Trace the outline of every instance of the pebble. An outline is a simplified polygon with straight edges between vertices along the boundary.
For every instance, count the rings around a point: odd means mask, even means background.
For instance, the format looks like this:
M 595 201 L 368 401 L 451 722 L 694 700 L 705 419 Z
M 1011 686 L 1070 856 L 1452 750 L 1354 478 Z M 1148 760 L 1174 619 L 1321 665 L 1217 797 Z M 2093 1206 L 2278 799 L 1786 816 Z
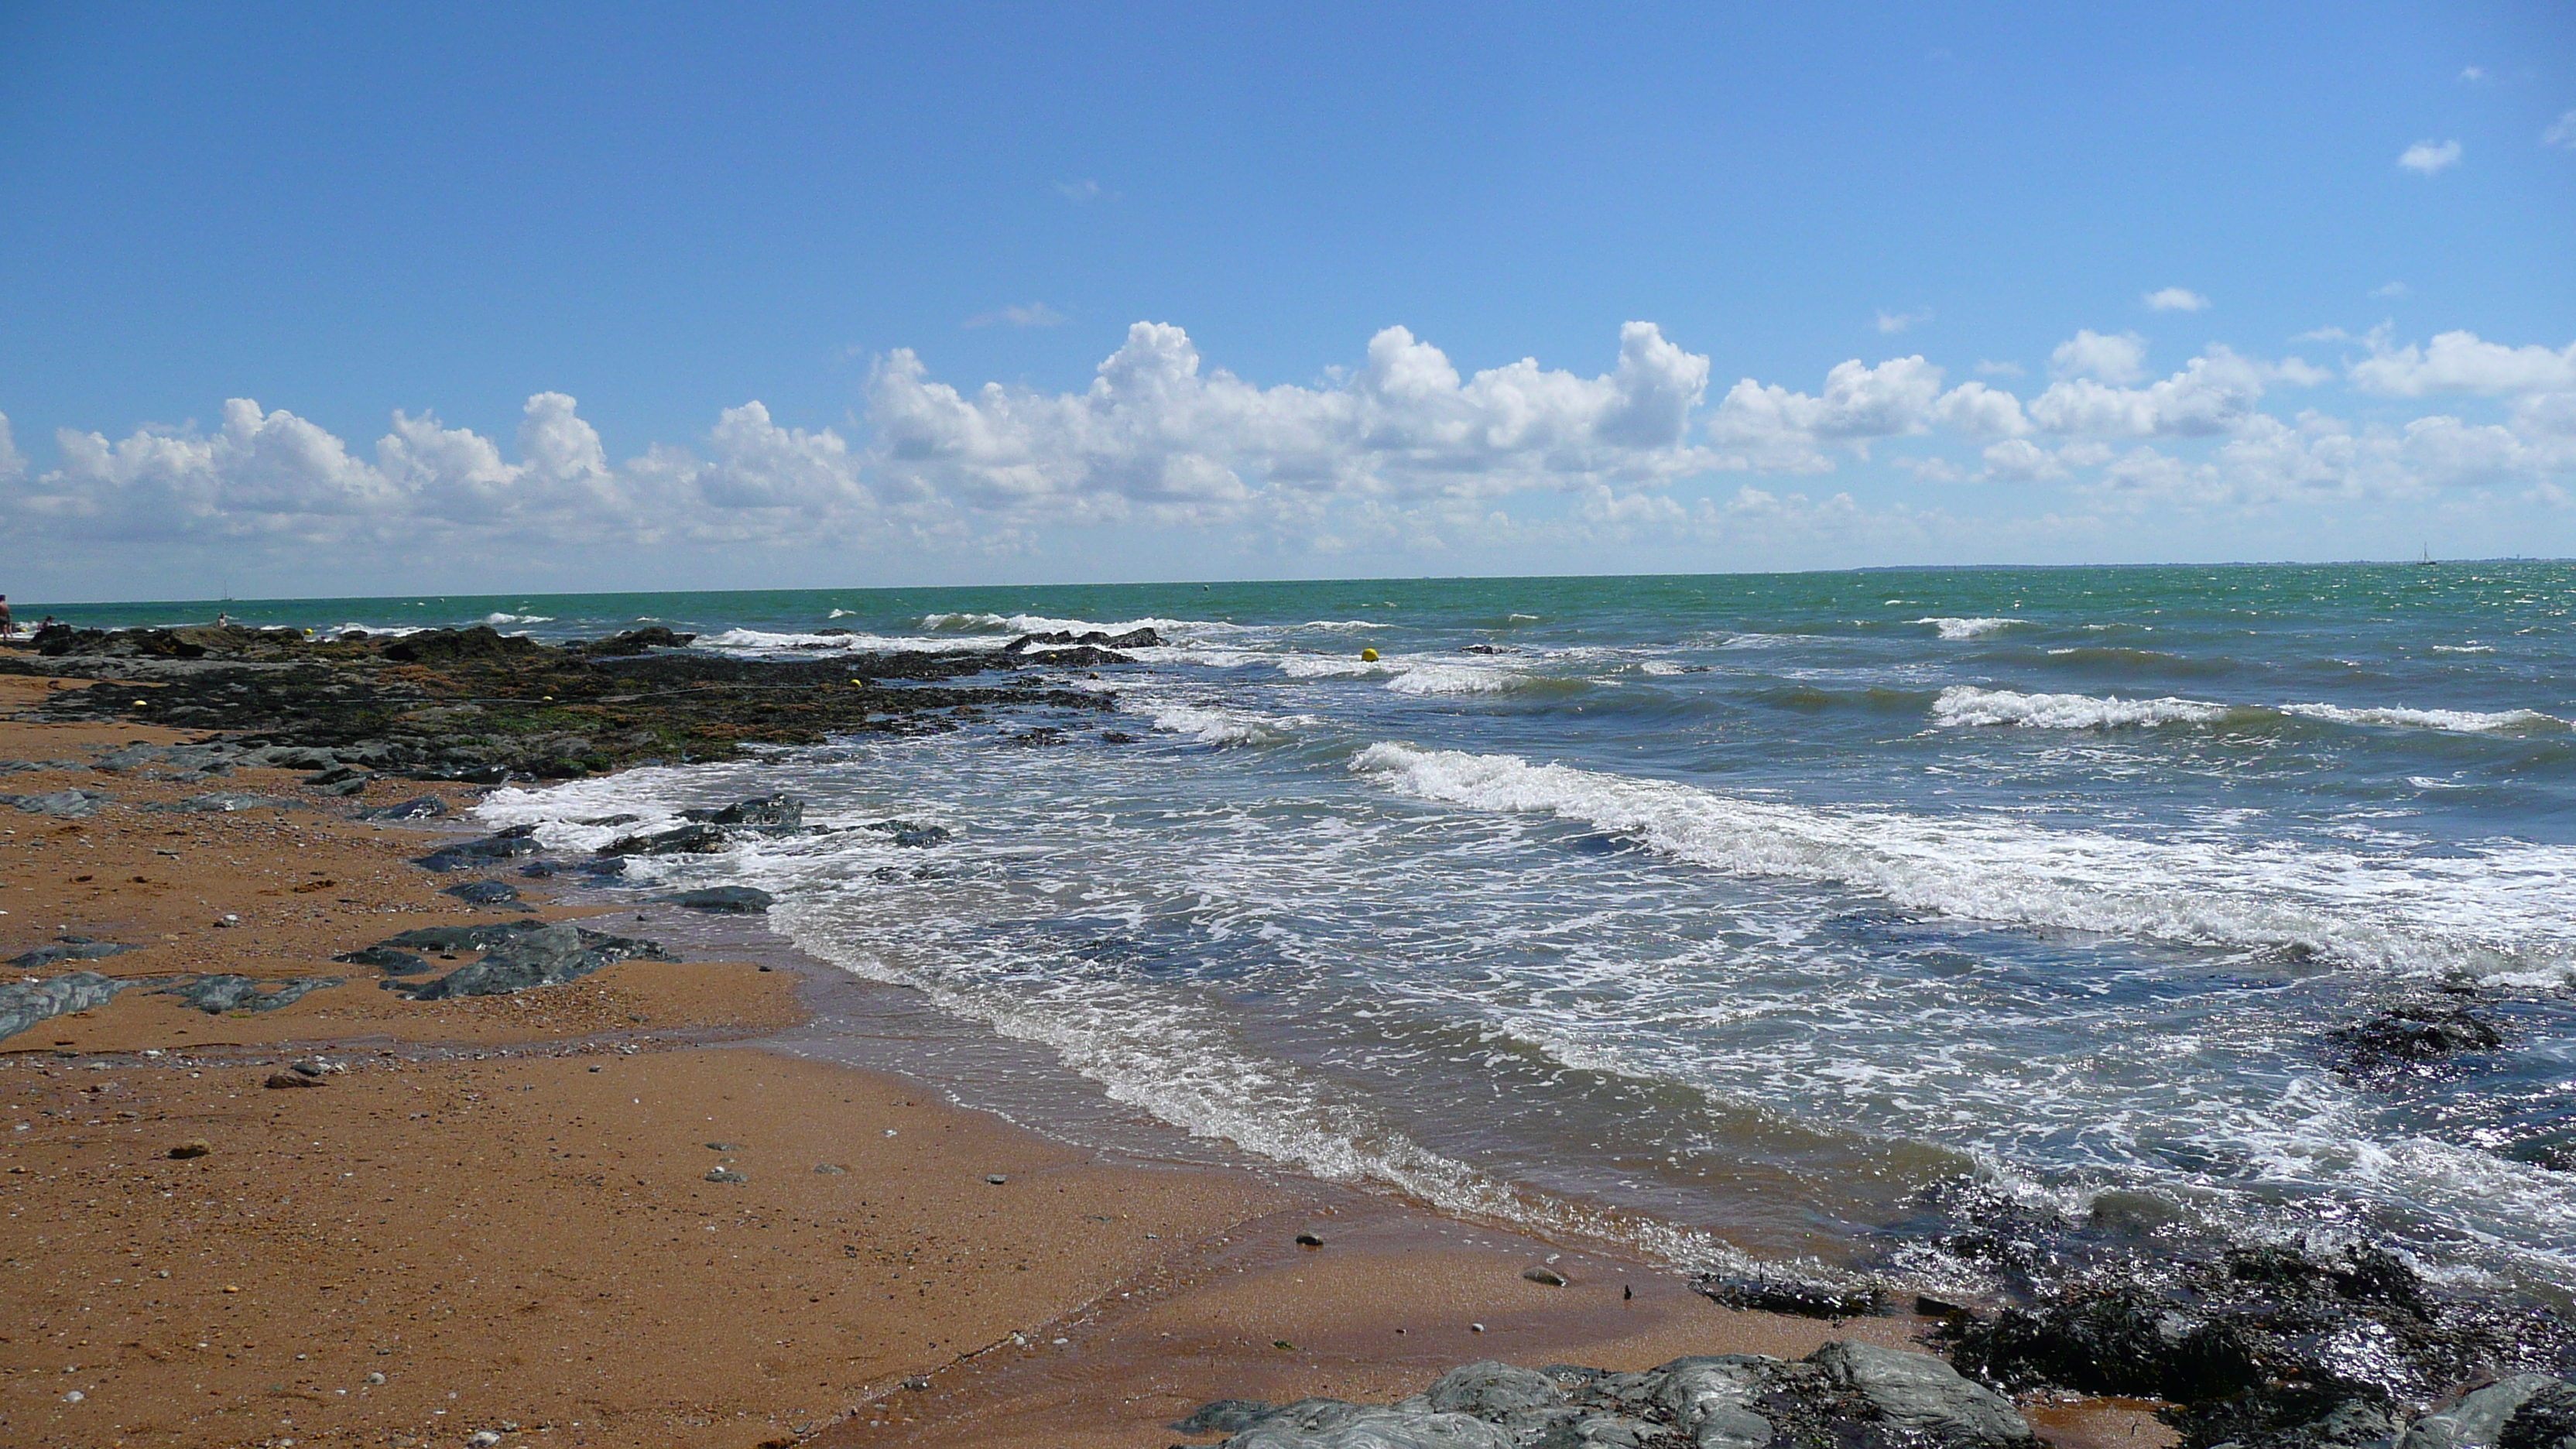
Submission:
M 710 1141 L 704 1145 L 710 1150 L 721 1152 L 732 1152 L 742 1150 L 742 1144 L 719 1141 Z
M 828 1163 L 816 1164 L 813 1170 L 818 1175 L 844 1175 L 849 1170 L 839 1165 Z
M 372 1372 L 366 1376 L 365 1382 L 370 1385 L 381 1386 L 387 1382 L 387 1376 L 380 1372 Z
M 313 1088 L 325 1085 L 324 1081 L 317 1077 L 309 1077 L 289 1072 L 281 1072 L 268 1076 L 263 1085 L 269 1089 Z
M 82 1391 L 74 1390 L 67 1393 L 64 1397 L 64 1402 L 73 1404 L 77 1404 L 85 1401 L 86 1396 Z
M 211 1154 L 211 1145 L 202 1139 L 192 1139 L 169 1148 L 167 1155 L 170 1159 L 184 1160 L 203 1157 Z
M 988 1174 L 984 1180 L 990 1185 L 1005 1185 L 1008 1180 L 1006 1175 L 1000 1174 Z
M 1298 1246 L 1308 1248 L 1321 1248 L 1324 1244 L 1323 1239 L 1319 1236 L 1310 1232 L 1301 1232 L 1295 1236 L 1294 1241 Z
M 1523 1271 L 1521 1277 L 1531 1282 L 1552 1287 L 1564 1287 L 1567 1280 L 1552 1270 L 1544 1267 L 1532 1267 Z
M 498 1445 L 503 1437 L 497 1432 L 488 1429 L 479 1431 L 468 1438 L 466 1443 L 471 1446 L 478 1446 L 478 1449 L 486 1449 L 490 1446 Z
M 1480 1322 L 1472 1322 L 1469 1326 L 1473 1333 L 1480 1334 L 1486 1332 L 1486 1326 Z
M 743 1183 L 748 1181 L 747 1175 L 723 1167 L 719 1167 L 707 1172 L 704 1180 L 714 1183 Z

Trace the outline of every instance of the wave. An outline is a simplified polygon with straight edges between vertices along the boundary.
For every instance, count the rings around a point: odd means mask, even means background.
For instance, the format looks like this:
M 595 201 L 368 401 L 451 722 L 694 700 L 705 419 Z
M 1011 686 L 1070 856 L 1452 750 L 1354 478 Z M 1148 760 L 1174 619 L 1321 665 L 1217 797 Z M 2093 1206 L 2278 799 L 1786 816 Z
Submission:
M 2394 707 L 2349 708 L 2320 703 L 2280 705 L 2283 714 L 2347 724 L 2474 733 L 2508 732 L 2553 733 L 2576 727 L 2571 721 L 2529 709 L 2489 712 Z
M 511 624 L 529 624 L 553 622 L 554 616 L 523 615 L 504 612 L 494 612 L 486 615 L 482 622 L 496 627 Z
M 2576 727 L 2567 720 L 2528 709 L 2494 712 L 2384 707 L 2353 708 L 2320 703 L 2249 706 L 2176 698 L 2137 699 L 1997 690 L 1968 686 L 1945 687 L 1931 709 L 1933 724 L 1943 727 L 2023 726 L 2037 728 L 2085 730 L 2235 723 L 2252 728 L 2290 716 L 2351 726 L 2430 730 L 2461 733 L 2559 733 Z
M 2281 844 L 2247 848 L 2200 840 L 2146 840 L 2097 832 L 2050 830 L 2007 820 L 1827 810 L 1723 796 L 1684 784 L 1531 763 L 1512 755 L 1479 755 L 1379 742 L 1358 753 L 1349 767 L 1419 799 L 1488 810 L 1545 814 L 1636 838 L 1664 855 L 1731 873 L 1838 884 L 1875 893 L 1899 905 L 1961 918 L 2234 948 L 2297 948 L 2345 963 L 2422 975 L 2461 969 L 2494 976 L 2568 975 L 2576 945 L 2562 934 L 2576 911 L 2576 849 L 2517 845 L 2491 855 L 2405 859 L 2403 870 L 2353 852 L 2306 852 Z
M 954 641 L 848 632 L 826 634 L 737 628 L 701 637 L 695 642 L 700 648 L 754 652 L 796 651 L 802 653 L 858 652 L 882 652 L 912 650 L 955 650 L 979 647 Z
M 1495 693 L 1510 691 L 1524 683 L 1527 677 L 1507 671 L 1479 666 L 1432 663 L 1408 665 L 1387 682 L 1386 688 L 1395 693 L 1419 696 Z
M 2060 729 L 2099 729 L 2154 726 L 2177 723 L 2208 724 L 2224 719 L 2231 711 L 2226 705 L 2169 697 L 2147 700 L 2124 700 L 2116 696 L 2099 698 L 2072 694 L 2032 694 L 1957 685 L 1943 690 L 1931 709 L 1935 725 L 1954 727 L 2013 725 Z
M 1020 634 L 1067 632 L 1078 634 L 1095 631 L 1116 635 L 1150 627 L 1162 634 L 1241 631 L 1244 627 L 1220 621 L 1181 619 L 1155 616 L 1108 622 L 1027 614 L 1000 615 L 991 613 L 951 612 L 924 615 L 919 626 L 928 631 Z M 1349 627 L 1324 623 L 1316 627 Z
M 349 622 L 322 632 L 333 638 L 340 638 L 358 634 L 374 637 L 398 637 L 427 632 L 431 626 L 387 626 L 373 625 L 357 622 Z
M 2472 642 L 2461 645 L 2430 645 L 2431 652 L 2438 653 L 2465 654 L 2491 654 L 2496 652 L 2494 646 Z
M 831 609 L 827 617 L 831 619 L 836 619 L 854 616 L 854 612 L 836 607 Z
M 1984 637 L 2027 622 L 2019 619 L 1995 617 L 1978 617 L 1968 618 L 1936 616 L 1916 619 L 1910 622 L 1936 626 L 1939 638 L 1956 641 Z

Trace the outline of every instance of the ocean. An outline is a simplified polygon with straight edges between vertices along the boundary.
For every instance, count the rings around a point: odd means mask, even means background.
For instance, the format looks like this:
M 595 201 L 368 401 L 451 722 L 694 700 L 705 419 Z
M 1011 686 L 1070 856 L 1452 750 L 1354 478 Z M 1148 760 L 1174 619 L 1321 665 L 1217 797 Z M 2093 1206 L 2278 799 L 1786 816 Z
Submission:
M 2106 1202 L 2235 1239 L 2339 1233 L 2396 1244 L 2432 1275 L 2576 1301 L 2576 566 L 2520 562 L 653 594 L 76 606 L 58 612 L 92 626 L 233 618 L 327 629 L 471 624 L 560 639 L 661 622 L 737 655 L 999 646 L 1025 631 L 1156 629 L 1133 665 L 1058 672 L 1116 705 L 493 793 L 481 815 L 574 849 L 621 832 L 573 822 L 790 791 L 830 825 L 908 818 L 952 832 L 926 849 L 869 830 L 747 842 L 720 856 L 639 860 L 628 888 L 746 883 L 778 895 L 770 926 L 807 954 L 1048 1055 L 1130 1110 L 1238 1154 L 1689 1267 L 1900 1265 L 1921 1282 L 1975 1289 L 1979 1267 L 1936 1251 L 1938 1202 L 1961 1186 L 2075 1214 Z M 2356 1067 L 2337 1033 L 2394 1006 L 2466 1004 L 2503 1043 L 2393 1070 Z M 1042 1091 L 1003 1106 L 1046 1127 Z

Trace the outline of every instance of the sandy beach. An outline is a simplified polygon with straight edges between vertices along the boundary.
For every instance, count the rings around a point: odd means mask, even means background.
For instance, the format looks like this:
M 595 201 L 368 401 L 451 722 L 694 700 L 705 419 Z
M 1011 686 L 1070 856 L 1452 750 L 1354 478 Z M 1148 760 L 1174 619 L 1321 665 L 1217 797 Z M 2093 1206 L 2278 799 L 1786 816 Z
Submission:
M 918 1082 L 783 1056 L 762 1043 L 804 1018 L 800 973 L 751 963 L 624 961 L 566 986 L 457 1001 L 409 1001 L 332 956 L 414 926 L 490 922 L 409 861 L 445 836 L 351 817 L 355 809 L 431 792 L 462 808 L 473 789 L 375 780 L 355 799 L 316 794 L 293 771 L 244 769 L 223 784 L 294 807 L 167 812 L 204 784 L 88 768 L 103 751 L 199 737 L 141 726 L 45 723 L 28 713 L 60 681 L 0 677 L 0 759 L 52 762 L 8 777 L 13 794 L 89 789 L 113 796 L 84 819 L 0 811 L 0 933 L 14 952 L 72 935 L 142 948 L 23 971 L 20 980 L 79 969 L 156 984 L 200 973 L 345 980 L 270 1011 L 208 1014 L 146 985 L 20 1033 L 0 1047 L 0 1190 L 10 1229 L 0 1293 L 0 1439 L 27 1445 L 467 1444 L 478 1433 L 529 1444 L 1164 1446 L 1172 1420 L 1217 1397 L 1393 1399 L 1474 1358 L 1639 1369 L 1694 1352 L 1799 1355 L 1840 1336 L 1903 1346 L 1927 1324 L 1904 1316 L 1831 1323 L 1720 1309 L 1664 1271 L 1575 1245 L 1543 1242 L 1286 1173 L 1158 1162 L 1071 1146 L 944 1103 Z M 2061 1444 L 2169 1442 L 2139 1407 L 2100 1402 L 2031 1411 Z M 539 918 L 579 915 L 529 892 Z

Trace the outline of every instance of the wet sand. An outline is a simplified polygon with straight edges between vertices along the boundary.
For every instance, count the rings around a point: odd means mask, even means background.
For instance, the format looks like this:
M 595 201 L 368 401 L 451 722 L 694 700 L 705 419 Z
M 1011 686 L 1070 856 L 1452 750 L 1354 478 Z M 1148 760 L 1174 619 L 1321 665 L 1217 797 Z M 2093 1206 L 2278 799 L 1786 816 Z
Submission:
M 409 1003 L 329 956 L 418 925 L 496 919 L 436 894 L 447 881 L 411 866 L 424 832 L 359 822 L 282 770 L 191 783 L 72 768 L 0 775 L 7 793 L 103 789 L 118 798 L 88 820 L 0 811 L 0 946 L 12 955 L 69 931 L 146 949 L 31 974 L 346 976 L 267 1014 L 210 1016 L 140 989 L 0 1042 L 0 1195 L 10 1229 L 0 1276 L 0 1439 L 12 1444 L 458 1444 L 486 1429 L 515 1444 L 1164 1446 L 1167 1422 L 1214 1397 L 1392 1399 L 1475 1357 L 1639 1369 L 1688 1352 L 1806 1353 L 1833 1336 L 1904 1344 L 1922 1323 L 1888 1318 L 1837 1325 L 1720 1310 L 1661 1270 L 1280 1173 L 1159 1162 L 1063 1144 L 954 1106 L 901 1077 L 788 1058 L 760 1044 L 803 1018 L 795 972 L 736 963 L 620 963 L 570 986 L 463 1002 Z M 52 726 L 18 717 L 48 682 L 0 676 L 0 759 L 88 761 L 99 749 L 187 736 L 129 726 Z M 2077 1446 L 2171 1443 L 2137 1408 L 2096 1403 L 2035 1414 L 2056 1439 Z M 141 809 L 217 788 L 305 801 L 305 810 L 182 816 Z M 462 806 L 471 790 L 376 781 L 362 804 L 437 792 Z M 320 1060 L 323 1087 L 265 1087 L 290 1060 Z M 1569 1281 L 1558 1289 L 1519 1276 L 1545 1262 Z

